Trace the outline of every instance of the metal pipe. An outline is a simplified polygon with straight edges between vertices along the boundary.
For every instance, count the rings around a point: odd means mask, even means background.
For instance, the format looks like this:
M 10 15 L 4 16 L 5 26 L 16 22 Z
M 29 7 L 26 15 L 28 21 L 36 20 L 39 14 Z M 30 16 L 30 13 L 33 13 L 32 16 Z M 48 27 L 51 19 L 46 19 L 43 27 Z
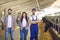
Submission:
M 36 0 L 36 3 L 39 10 L 40 10 L 40 6 L 38 0 Z

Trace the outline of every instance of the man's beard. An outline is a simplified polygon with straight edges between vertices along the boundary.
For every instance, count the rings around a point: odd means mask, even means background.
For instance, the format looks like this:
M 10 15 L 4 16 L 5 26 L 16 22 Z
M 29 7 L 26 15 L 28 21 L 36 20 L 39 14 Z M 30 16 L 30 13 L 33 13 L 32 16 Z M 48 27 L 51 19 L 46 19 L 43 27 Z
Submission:
M 10 15 L 12 13 L 7 13 Z
M 35 15 L 35 13 L 32 14 Z

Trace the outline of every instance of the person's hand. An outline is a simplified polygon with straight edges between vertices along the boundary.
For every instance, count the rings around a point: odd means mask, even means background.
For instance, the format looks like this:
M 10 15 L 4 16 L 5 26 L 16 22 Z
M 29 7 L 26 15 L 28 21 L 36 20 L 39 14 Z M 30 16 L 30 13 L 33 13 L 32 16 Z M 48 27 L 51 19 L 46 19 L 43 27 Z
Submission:
M 24 28 L 21 27 L 20 29 L 22 30 Z
M 16 26 L 14 26 L 14 30 L 16 30 Z
M 34 21 L 34 24 L 38 23 L 40 21 Z
M 6 26 L 7 25 L 3 24 L 4 30 L 6 30 Z
M 33 24 L 36 24 L 36 21 L 33 21 Z

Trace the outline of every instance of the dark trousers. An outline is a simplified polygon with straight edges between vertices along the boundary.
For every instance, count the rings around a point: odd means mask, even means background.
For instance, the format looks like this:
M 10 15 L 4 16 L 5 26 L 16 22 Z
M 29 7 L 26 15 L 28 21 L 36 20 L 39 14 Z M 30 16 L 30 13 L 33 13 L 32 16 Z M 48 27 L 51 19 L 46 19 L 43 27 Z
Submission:
M 38 24 L 31 24 L 30 29 L 30 33 L 31 35 L 30 40 L 34 40 L 32 39 L 38 40 Z

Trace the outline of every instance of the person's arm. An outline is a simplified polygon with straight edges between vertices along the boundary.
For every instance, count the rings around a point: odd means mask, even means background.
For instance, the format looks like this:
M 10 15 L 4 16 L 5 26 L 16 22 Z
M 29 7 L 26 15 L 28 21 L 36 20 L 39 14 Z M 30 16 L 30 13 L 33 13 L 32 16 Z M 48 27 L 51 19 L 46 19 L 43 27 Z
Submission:
M 21 23 L 19 18 L 18 23 L 19 28 L 21 25 L 20 26 Z
M 37 21 L 35 21 L 29 20 L 31 24 L 35 24 L 39 22 Z
M 39 16 L 37 16 L 38 21 L 37 19 L 36 23 L 42 22 L 41 23 L 43 22 Z
M 32 21 L 32 17 L 30 16 L 29 22 L 32 24 L 36 24 L 36 23 L 40 22 L 40 20 L 34 21 Z
M 6 17 L 4 17 L 3 22 L 3 26 L 5 30 L 6 28 Z
M 6 28 L 6 24 L 4 22 L 3 25 L 4 31 Z
M 38 21 L 34 21 L 37 23 L 41 22 L 40 21 L 39 19 Z
M 15 30 L 16 26 L 16 20 L 14 16 L 12 16 L 13 20 L 12 18 L 13 24 L 13 28 L 11 28 Z

